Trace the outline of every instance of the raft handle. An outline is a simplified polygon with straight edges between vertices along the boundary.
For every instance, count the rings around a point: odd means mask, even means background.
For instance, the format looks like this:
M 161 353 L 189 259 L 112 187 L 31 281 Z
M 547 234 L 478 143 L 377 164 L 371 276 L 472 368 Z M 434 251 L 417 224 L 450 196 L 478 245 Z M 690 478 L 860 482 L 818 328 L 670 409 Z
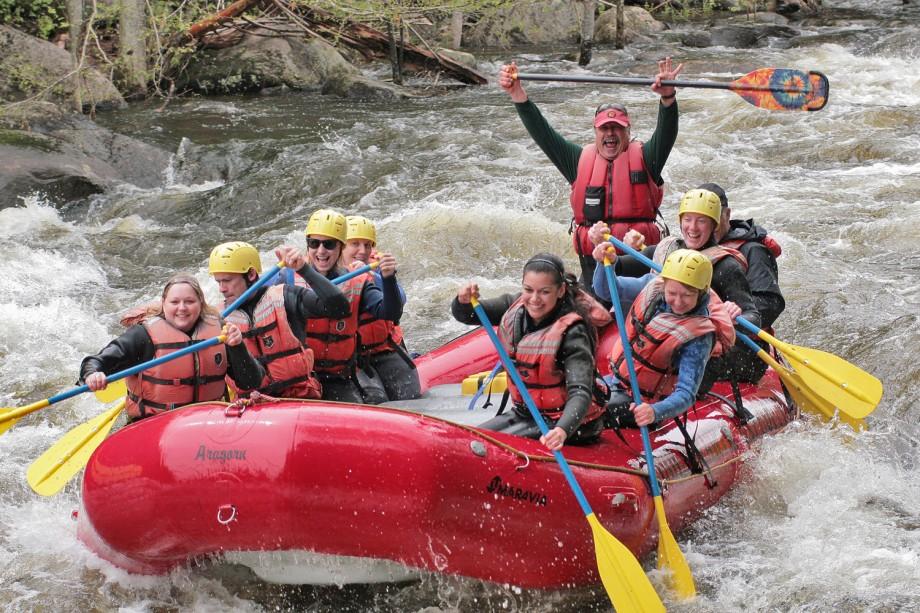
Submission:
M 237 509 L 234 505 L 230 504 L 219 506 L 217 513 L 217 520 L 219 524 L 227 526 L 236 519 Z M 225 514 L 229 511 L 229 515 Z

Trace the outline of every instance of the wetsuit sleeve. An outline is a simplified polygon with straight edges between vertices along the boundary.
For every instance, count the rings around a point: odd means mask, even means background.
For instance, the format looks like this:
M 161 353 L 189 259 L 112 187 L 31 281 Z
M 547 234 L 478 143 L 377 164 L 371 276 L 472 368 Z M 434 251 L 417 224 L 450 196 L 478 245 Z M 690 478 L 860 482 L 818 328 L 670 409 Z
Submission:
M 374 275 L 375 285 L 383 291 L 384 288 L 383 283 L 383 278 L 380 274 L 375 272 Z M 407 298 L 404 290 L 397 281 L 397 287 L 399 294 L 401 304 L 405 305 Z
M 619 275 L 630 277 L 640 277 L 650 272 L 650 268 L 638 259 L 630 255 L 618 255 L 617 259 L 614 265 L 615 272 Z M 653 259 L 656 246 L 648 246 L 640 252 L 649 259 Z
M 772 325 L 785 308 L 785 302 L 776 279 L 775 264 L 767 248 L 755 243 L 745 254 L 748 261 L 748 270 L 746 275 L 751 293 L 761 317 L 761 327 L 768 328 Z
M 569 328 L 566 332 L 557 355 L 557 359 L 565 374 L 567 398 L 563 413 L 556 425 L 564 430 L 570 437 L 582 422 L 590 407 L 595 380 L 595 371 L 594 346 L 587 327 L 582 321 Z
M 761 318 L 751 293 L 746 275 L 740 263 L 732 257 L 725 257 L 717 263 L 713 272 L 712 287 L 720 289 L 716 292 L 723 302 L 728 301 L 734 302 L 742 311 L 741 316 L 760 328 Z
M 508 309 L 519 295 L 505 294 L 497 298 L 491 299 L 481 299 L 480 303 L 493 325 L 497 325 Z M 480 325 L 479 320 L 471 304 L 461 304 L 456 296 L 455 296 L 451 305 L 452 316 L 459 322 L 469 325 Z
M 350 305 L 348 300 L 339 288 L 324 276 L 314 270 L 312 266 L 306 265 L 296 272 L 301 275 L 309 285 L 310 289 L 297 286 L 286 285 L 284 290 L 285 294 L 285 308 L 292 326 L 297 322 L 305 324 L 305 320 L 311 318 L 331 318 L 335 319 L 347 317 L 350 312 Z
M 400 295 L 398 283 L 395 276 L 382 278 L 382 289 L 375 283 L 365 283 L 362 292 L 360 310 L 370 314 L 376 319 L 398 322 L 402 315 L 403 302 Z
M 143 325 L 137 324 L 130 327 L 120 336 L 113 340 L 98 353 L 83 359 L 80 368 L 78 384 L 84 384 L 86 376 L 96 372 L 102 372 L 109 375 L 134 366 L 154 358 L 155 350 L 152 340 Z
M 574 182 L 577 176 L 578 162 L 582 151 L 582 147 L 568 140 L 551 127 L 535 104 L 529 100 L 522 103 L 515 103 L 516 110 L 523 124 L 534 141 L 570 184 Z
M 233 380 L 239 388 L 249 390 L 259 388 L 266 374 L 265 368 L 252 356 L 243 342 L 238 345 L 226 347 L 228 362 L 228 369 L 227 373 Z
M 714 335 L 709 333 L 689 342 L 678 351 L 677 365 L 678 371 L 678 378 L 672 393 L 660 401 L 652 404 L 656 421 L 661 421 L 675 417 L 687 411 L 695 401 L 714 342 Z
M 679 116 L 677 100 L 671 106 L 667 107 L 659 103 L 659 107 L 656 128 L 650 139 L 643 144 L 643 155 L 646 166 L 653 180 L 660 186 L 663 182 L 661 174 L 678 135 Z

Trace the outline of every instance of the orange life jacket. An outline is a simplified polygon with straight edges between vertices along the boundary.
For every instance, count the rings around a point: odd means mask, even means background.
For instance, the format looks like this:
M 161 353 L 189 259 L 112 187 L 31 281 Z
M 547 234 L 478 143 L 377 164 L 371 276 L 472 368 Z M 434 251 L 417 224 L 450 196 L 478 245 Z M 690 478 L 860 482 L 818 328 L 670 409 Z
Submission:
M 737 260 L 746 273 L 748 267 L 747 260 L 739 251 L 731 247 L 727 246 L 723 243 L 718 245 L 707 247 L 699 252 L 703 254 L 709 259 L 714 267 L 720 261 L 726 257 L 732 257 Z
M 598 221 L 603 220 L 609 225 L 613 236 L 622 239 L 629 229 L 635 229 L 643 234 L 647 245 L 656 245 L 660 239 L 660 230 L 654 222 L 663 197 L 663 186 L 659 186 L 652 178 L 645 164 L 641 142 L 632 140 L 624 152 L 612 161 L 606 159 L 599 155 L 595 145 L 588 145 L 583 148 L 578 165 L 577 175 L 571 189 L 570 202 L 573 212 L 575 228 L 573 242 L 576 252 L 581 255 L 590 255 L 594 249 L 588 237 L 588 228 Z
M 126 378 L 127 390 L 126 410 L 132 420 L 138 419 L 197 402 L 218 400 L 223 397 L 225 390 L 224 378 L 227 370 L 227 356 L 224 344 L 218 344 L 161 364 Z M 215 317 L 203 317 L 190 335 L 176 328 L 161 317 L 154 317 L 141 322 L 154 345 L 154 358 L 162 357 L 200 341 L 219 336 L 222 329 Z
M 767 235 L 760 241 L 768 250 L 774 259 L 778 258 L 782 253 L 781 245 L 771 236 Z M 748 241 L 744 239 L 735 239 L 733 240 L 726 240 L 719 243 L 720 245 L 738 250 Z
M 321 386 L 313 375 L 314 358 L 312 350 L 301 342 L 293 332 L 288 321 L 284 303 L 284 285 L 275 285 L 267 289 L 258 301 L 251 317 L 241 309 L 235 310 L 225 318 L 227 322 L 237 325 L 241 330 L 244 342 L 249 351 L 266 369 L 266 375 L 258 388 L 260 392 L 275 396 L 298 398 L 321 398 Z M 228 376 L 227 382 L 235 391 L 244 394 L 253 390 L 240 390 Z
M 665 397 L 673 391 L 678 375 L 675 360 L 679 349 L 689 342 L 708 333 L 715 333 L 715 341 L 711 355 L 719 355 L 735 343 L 735 333 L 733 324 L 723 309 L 721 301 L 713 290 L 709 291 L 709 315 L 678 315 L 667 312 L 657 312 L 664 299 L 664 280 L 659 277 L 653 280 L 640 292 L 629 311 L 625 323 L 626 335 L 631 347 L 636 374 L 643 399 L 648 402 L 653 402 Z M 611 370 L 626 388 L 630 389 L 629 369 L 625 361 L 622 343 L 617 337 L 611 353 Z
M 504 348 L 515 365 L 538 410 L 549 419 L 558 420 L 563 414 L 567 397 L 565 373 L 557 364 L 557 355 L 566 331 L 574 324 L 583 320 L 577 312 L 570 312 L 558 318 L 554 323 L 525 335 L 514 345 L 514 332 L 519 317 L 523 315 L 523 298 L 519 297 L 509 308 L 503 316 L 499 326 L 499 337 Z M 604 409 L 592 396 L 592 402 L 582 423 L 587 423 L 602 416 Z M 508 389 L 513 402 L 520 405 L 524 403 L 521 393 L 509 378 Z
M 315 367 L 317 372 L 349 377 L 353 373 L 356 360 L 358 324 L 361 298 L 365 284 L 374 282 L 370 275 L 366 273 L 342 283 L 339 287 L 350 303 L 350 314 L 343 319 L 317 318 L 310 318 L 307 323 L 305 332 L 308 346 L 313 350 L 315 357 Z M 295 275 L 299 281 L 304 282 L 300 276 Z
M 360 350 L 362 355 L 369 356 L 392 351 L 402 344 L 404 336 L 401 327 L 392 321 L 377 319 L 369 313 L 360 313 L 358 335 L 361 343 Z M 376 250 L 372 250 L 368 264 L 380 260 Z M 352 270 L 362 267 L 366 263 L 356 260 L 348 267 Z

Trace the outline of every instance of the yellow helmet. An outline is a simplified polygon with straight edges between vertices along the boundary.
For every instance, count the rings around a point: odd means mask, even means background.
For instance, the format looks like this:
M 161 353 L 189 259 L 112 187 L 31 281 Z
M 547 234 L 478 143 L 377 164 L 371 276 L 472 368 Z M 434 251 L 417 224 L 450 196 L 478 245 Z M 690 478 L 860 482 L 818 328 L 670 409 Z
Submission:
M 376 230 L 373 222 L 362 216 L 348 216 L 346 219 L 346 240 L 358 239 L 363 240 L 369 240 L 375 247 L 377 241 L 376 234 Z
M 716 229 L 718 228 L 721 216 L 721 201 L 719 197 L 716 193 L 706 190 L 697 188 L 687 191 L 681 199 L 679 207 L 678 217 L 681 218 L 684 213 L 695 213 L 703 215 L 714 220 Z
M 321 209 L 314 212 L 311 216 L 305 230 L 305 234 L 309 236 L 314 234 L 326 236 L 336 239 L 344 244 L 346 237 L 346 217 L 342 214 L 329 209 Z
M 246 274 L 250 269 L 254 269 L 257 273 L 261 274 L 262 268 L 259 253 L 253 246 L 245 242 L 236 241 L 221 244 L 215 247 L 210 254 L 209 263 L 209 273 L 237 273 Z
M 671 279 L 705 292 L 712 281 L 713 267 L 711 261 L 704 255 L 697 251 L 689 249 L 679 249 L 669 254 L 665 261 L 660 274 L 662 278 Z

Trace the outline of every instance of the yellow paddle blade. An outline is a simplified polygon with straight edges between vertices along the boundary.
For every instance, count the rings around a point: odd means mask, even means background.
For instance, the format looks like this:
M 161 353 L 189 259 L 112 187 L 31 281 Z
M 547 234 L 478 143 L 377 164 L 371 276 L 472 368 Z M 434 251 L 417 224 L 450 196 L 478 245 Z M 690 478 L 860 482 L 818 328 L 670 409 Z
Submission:
M 779 363 L 762 348 L 757 354 L 765 362 L 779 375 L 793 401 L 800 410 L 816 414 L 827 420 L 833 419 L 835 415 L 858 431 L 866 428 L 864 421 L 860 419 L 855 419 L 843 411 L 838 412 L 834 404 L 816 393 L 809 385 L 810 381 L 806 381 L 796 372 Z
M 119 404 L 100 415 L 72 429 L 30 465 L 27 472 L 27 481 L 35 492 L 44 496 L 50 496 L 60 491 L 86 464 L 90 456 L 106 437 L 125 406 L 123 399 Z
M 125 379 L 119 379 L 119 380 L 109 384 L 102 390 L 94 392 L 95 397 L 101 402 L 107 404 L 115 401 L 126 396 L 127 391 Z
M 690 568 L 667 523 L 662 497 L 654 496 L 654 501 L 659 528 L 658 559 L 658 568 L 671 571 L 667 580 L 670 589 L 681 599 L 689 599 L 696 596 L 696 586 Z
M 5 416 L 15 410 L 11 407 L 2 407 L 0 410 L 0 435 L 1 435 L 11 428 L 19 419 L 11 416 L 4 419 Z
M 781 343 L 780 351 L 798 375 L 805 380 L 815 395 L 819 396 L 838 409 L 847 420 L 861 420 L 873 412 L 880 402 L 883 392 L 882 383 L 874 376 L 833 354 L 805 347 L 799 347 Z
M 604 528 L 594 514 L 590 513 L 586 517 L 592 529 L 599 573 L 603 584 L 617 613 L 639 613 L 664 612 L 665 608 L 653 586 L 638 561 L 630 550 Z

